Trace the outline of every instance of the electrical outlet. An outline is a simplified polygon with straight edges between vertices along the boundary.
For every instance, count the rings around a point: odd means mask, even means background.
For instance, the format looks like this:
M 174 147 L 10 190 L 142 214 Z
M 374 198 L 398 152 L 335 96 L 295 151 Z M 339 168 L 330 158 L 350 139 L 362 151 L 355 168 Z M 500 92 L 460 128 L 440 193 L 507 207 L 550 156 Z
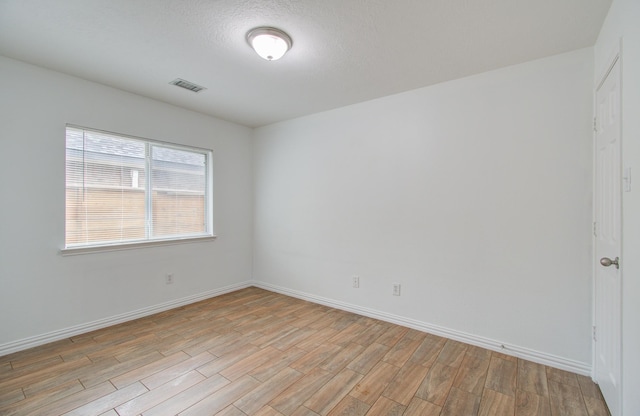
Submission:
M 172 284 L 173 284 L 174 280 L 174 276 L 173 273 L 167 273 L 165 276 L 165 282 L 167 285 Z
M 401 292 L 401 284 L 397 283 L 394 283 L 393 286 L 393 295 L 396 296 L 400 296 Z
M 352 287 L 355 288 L 359 288 L 360 286 L 360 281 L 359 276 L 355 275 L 353 276 L 352 277 Z

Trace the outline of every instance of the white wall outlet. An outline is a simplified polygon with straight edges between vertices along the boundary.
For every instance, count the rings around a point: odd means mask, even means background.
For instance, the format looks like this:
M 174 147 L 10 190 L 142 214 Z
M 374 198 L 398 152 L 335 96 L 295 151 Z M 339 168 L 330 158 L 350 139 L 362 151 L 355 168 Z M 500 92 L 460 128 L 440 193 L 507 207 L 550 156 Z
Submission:
M 174 280 L 174 276 L 173 273 L 166 273 L 165 278 L 165 282 L 168 286 L 168 284 L 173 284 Z
M 393 286 L 393 295 L 396 296 L 400 296 L 401 292 L 401 284 L 397 283 L 394 283 Z
M 355 288 L 359 288 L 360 286 L 360 280 L 359 276 L 355 275 L 353 276 L 352 277 L 352 287 Z

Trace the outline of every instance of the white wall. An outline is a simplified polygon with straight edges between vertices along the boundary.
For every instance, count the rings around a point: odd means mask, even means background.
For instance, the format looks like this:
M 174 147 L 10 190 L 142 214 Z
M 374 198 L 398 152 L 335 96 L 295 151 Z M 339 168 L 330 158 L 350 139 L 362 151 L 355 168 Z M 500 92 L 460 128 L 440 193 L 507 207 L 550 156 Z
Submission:
M 378 311 L 503 343 L 509 347 L 544 353 L 583 369 L 591 368 L 591 142 L 593 51 L 589 48 L 257 129 L 254 151 L 255 198 L 254 279 L 267 285 Z M 391 296 L 392 282 L 402 283 L 402 297 Z M 351 275 L 361 275 L 361 288 L 351 289 Z
M 235 285 L 251 280 L 252 232 L 252 153 L 250 129 L 104 86 L 0 57 L 0 196 L 0 350 L 7 345 L 73 327 Z M 126 134 L 213 149 L 214 177 L 214 229 L 219 237 L 213 242 L 187 244 L 116 252 L 63 257 L 57 253 L 64 243 L 64 171 L 65 123 L 69 123 Z M 165 272 L 174 272 L 175 284 L 164 285 Z
M 622 127 L 622 150 L 623 167 L 632 169 L 632 192 L 622 194 L 623 198 L 623 251 L 621 256 L 623 292 L 622 302 L 623 338 L 622 348 L 623 362 L 623 414 L 630 416 L 640 415 L 640 338 L 640 258 L 638 254 L 640 250 L 640 2 L 636 0 L 614 0 L 595 46 L 595 84 L 602 76 L 611 59 L 611 53 L 622 40 L 622 98 L 623 102 Z

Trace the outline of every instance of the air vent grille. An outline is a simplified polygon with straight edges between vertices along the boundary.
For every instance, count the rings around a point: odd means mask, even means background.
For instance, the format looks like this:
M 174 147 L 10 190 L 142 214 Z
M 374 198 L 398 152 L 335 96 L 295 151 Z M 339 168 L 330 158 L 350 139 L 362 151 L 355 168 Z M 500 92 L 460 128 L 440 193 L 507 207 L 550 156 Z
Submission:
M 172 85 L 174 85 L 197 93 L 201 91 L 206 90 L 206 88 L 185 80 L 183 79 L 177 78 L 169 83 Z

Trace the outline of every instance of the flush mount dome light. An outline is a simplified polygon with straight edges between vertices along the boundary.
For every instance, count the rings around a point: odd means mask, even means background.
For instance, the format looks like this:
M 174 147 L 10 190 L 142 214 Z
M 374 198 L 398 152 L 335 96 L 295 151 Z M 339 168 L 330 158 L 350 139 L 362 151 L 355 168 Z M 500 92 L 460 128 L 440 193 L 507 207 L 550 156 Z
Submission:
M 247 33 L 247 40 L 258 55 L 265 59 L 270 61 L 280 59 L 292 46 L 292 40 L 286 33 L 278 29 L 270 27 L 260 27 L 252 30 Z

